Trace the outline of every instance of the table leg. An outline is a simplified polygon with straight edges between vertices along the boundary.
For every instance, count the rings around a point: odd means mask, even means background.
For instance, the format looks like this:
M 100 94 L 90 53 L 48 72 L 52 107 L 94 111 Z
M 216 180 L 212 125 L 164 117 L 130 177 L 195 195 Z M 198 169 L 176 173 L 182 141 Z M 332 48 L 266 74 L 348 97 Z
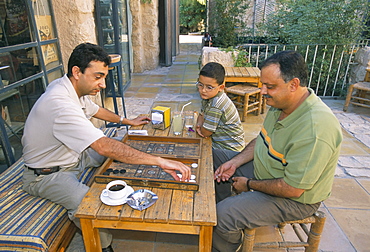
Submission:
M 100 239 L 99 231 L 98 229 L 93 227 L 92 220 L 90 219 L 80 219 L 82 234 L 84 242 L 84 244 L 86 252 L 91 252 L 102 251 Z
M 199 252 L 211 252 L 212 246 L 212 242 L 213 226 L 202 226 L 200 227 L 199 242 Z

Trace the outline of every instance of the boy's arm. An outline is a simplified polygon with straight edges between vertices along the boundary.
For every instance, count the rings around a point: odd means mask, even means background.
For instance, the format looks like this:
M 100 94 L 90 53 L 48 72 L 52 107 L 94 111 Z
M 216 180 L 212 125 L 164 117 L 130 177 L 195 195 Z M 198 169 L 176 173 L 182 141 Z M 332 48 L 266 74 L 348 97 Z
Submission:
M 197 133 L 201 136 L 206 138 L 207 137 L 211 136 L 213 132 L 212 132 L 208 130 L 203 127 L 204 120 L 204 116 L 203 113 L 200 113 L 197 120 L 196 129 Z

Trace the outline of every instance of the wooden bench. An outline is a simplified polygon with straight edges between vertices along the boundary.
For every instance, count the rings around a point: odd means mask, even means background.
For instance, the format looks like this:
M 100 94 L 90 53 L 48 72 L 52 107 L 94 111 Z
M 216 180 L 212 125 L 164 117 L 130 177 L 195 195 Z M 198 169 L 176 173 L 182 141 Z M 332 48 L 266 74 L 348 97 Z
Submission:
M 0 251 L 23 251 L 27 252 L 46 251 L 64 251 L 70 242 L 77 229 L 73 222 L 69 221 L 67 210 L 63 207 L 46 199 L 30 195 L 22 189 L 23 184 L 22 178 L 24 167 L 24 160 L 21 158 L 0 175 Z M 90 184 L 96 168 L 88 168 L 80 176 L 79 180 L 86 184 Z M 116 132 L 116 128 L 109 128 L 103 132 L 109 137 L 113 136 Z

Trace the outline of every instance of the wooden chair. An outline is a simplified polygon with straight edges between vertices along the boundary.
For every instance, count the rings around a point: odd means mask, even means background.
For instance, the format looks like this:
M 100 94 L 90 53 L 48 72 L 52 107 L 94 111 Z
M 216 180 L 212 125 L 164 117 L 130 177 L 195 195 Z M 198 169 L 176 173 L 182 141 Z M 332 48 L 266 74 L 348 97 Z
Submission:
M 321 211 L 317 211 L 314 215 L 304 219 L 295 221 L 289 221 L 277 224 L 280 229 L 286 227 L 284 226 L 288 224 L 292 225 L 294 231 L 300 241 L 278 241 L 259 243 L 254 243 L 256 229 L 244 229 L 244 234 L 242 248 L 241 252 L 252 252 L 254 248 L 283 248 L 300 247 L 304 247 L 306 252 L 310 252 L 317 251 L 319 246 L 320 241 L 326 218 L 325 214 Z M 308 230 L 307 224 L 311 224 Z M 304 235 L 301 234 L 304 233 Z
M 367 71 L 365 77 L 364 81 L 353 84 L 349 86 L 345 103 L 343 110 L 345 112 L 346 112 L 350 103 L 354 105 L 363 107 L 370 108 L 370 67 L 365 70 Z
M 256 86 L 245 84 L 239 84 L 225 88 L 225 92 L 230 98 L 236 106 L 238 110 L 242 111 L 241 117 L 241 121 L 244 122 L 246 117 L 248 113 L 255 112 L 256 115 L 259 115 L 260 113 L 264 113 L 264 106 L 262 106 L 263 100 L 261 93 L 261 89 Z

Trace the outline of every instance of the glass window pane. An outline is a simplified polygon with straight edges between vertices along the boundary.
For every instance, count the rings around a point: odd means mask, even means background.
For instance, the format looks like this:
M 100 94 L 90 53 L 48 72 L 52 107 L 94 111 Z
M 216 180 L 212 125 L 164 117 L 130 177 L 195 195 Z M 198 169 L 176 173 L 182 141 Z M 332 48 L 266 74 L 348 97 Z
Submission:
M 4 86 L 33 75 L 40 72 L 40 67 L 37 56 L 36 48 L 28 48 L 14 51 L 0 54 L 0 75 Z
M 26 43 L 31 41 L 31 29 L 28 10 L 27 7 L 26 0 L 0 0 L 0 13 L 1 31 L 0 46 L 2 47 L 6 46 Z
M 48 70 L 61 64 L 58 53 L 58 48 L 56 43 L 50 43 L 52 44 L 42 45 L 41 48 L 44 60 L 45 65 L 47 70 Z
M 54 80 L 63 76 L 62 70 L 58 70 L 53 72 L 52 72 L 48 74 L 48 79 L 49 83 L 48 84 Z
M 36 24 L 39 36 L 40 36 L 40 40 L 43 41 L 55 38 L 55 33 L 53 27 L 52 19 L 50 10 L 49 5 L 47 0 L 36 0 L 38 1 L 33 1 L 33 7 L 35 15 Z
M 23 111 L 24 112 L 22 112 L 18 110 L 16 114 L 23 114 L 26 116 L 28 115 L 37 99 L 39 98 L 44 91 L 43 78 L 40 78 L 23 85 L 18 88 L 19 93 L 21 97 L 21 107 Z

